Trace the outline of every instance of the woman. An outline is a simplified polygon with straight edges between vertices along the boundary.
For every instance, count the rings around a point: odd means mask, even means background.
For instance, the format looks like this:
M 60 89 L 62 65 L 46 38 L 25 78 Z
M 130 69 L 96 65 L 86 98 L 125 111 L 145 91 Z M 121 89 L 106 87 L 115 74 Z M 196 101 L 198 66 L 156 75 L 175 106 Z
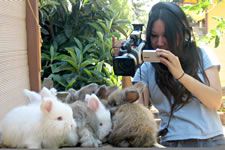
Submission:
M 159 2 L 152 7 L 149 17 L 146 34 L 146 49 L 156 49 L 156 52 L 160 59 L 160 63 L 153 63 L 147 62 L 143 63 L 136 73 L 133 79 L 133 83 L 140 81 L 144 81 L 148 86 L 151 103 L 158 109 L 161 120 L 159 136 L 160 136 L 161 144 L 167 147 L 210 147 L 222 145 L 225 145 L 225 141 L 221 122 L 217 114 L 217 109 L 220 108 L 222 100 L 222 92 L 219 77 L 219 65 L 211 60 L 210 56 L 206 53 L 205 49 L 197 47 L 193 36 L 191 28 L 188 23 L 186 16 L 180 7 L 174 3 L 166 2 Z M 123 80 L 127 87 L 131 83 L 129 77 L 124 77 Z

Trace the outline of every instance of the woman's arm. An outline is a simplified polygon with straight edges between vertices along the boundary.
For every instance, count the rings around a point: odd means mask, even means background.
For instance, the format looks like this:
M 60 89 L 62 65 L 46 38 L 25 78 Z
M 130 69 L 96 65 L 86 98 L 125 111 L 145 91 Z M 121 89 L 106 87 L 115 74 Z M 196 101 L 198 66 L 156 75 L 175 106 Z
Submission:
M 212 67 L 211 67 L 206 70 L 205 71 L 207 77 L 209 81 L 209 85 L 202 83 L 188 74 L 184 74 L 184 76 L 179 79 L 179 82 L 184 85 L 184 87 L 188 90 L 196 97 L 207 107 L 210 109 L 215 110 L 219 109 L 221 105 L 222 101 L 222 92 L 219 75 L 218 69 L 216 66 Z M 157 53 L 160 57 L 160 62 L 167 66 L 169 70 L 174 77 L 174 78 L 178 79 L 184 72 L 182 68 L 178 57 L 173 54 L 169 51 L 160 49 L 161 50 L 157 50 Z
M 209 81 L 210 85 L 209 86 L 204 84 L 200 82 L 194 78 L 186 74 L 179 80 L 189 91 L 201 101 L 204 105 L 210 109 L 217 110 L 221 107 L 222 101 L 222 91 L 219 77 L 218 68 L 215 66 L 206 70 L 205 72 Z

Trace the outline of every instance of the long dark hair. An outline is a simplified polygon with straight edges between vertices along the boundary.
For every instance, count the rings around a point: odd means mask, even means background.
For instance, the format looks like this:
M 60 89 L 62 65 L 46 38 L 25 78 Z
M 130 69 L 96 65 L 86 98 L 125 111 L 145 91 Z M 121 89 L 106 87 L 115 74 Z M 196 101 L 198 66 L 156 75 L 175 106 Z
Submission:
M 190 75 L 198 80 L 202 82 L 197 74 L 200 68 L 202 71 L 204 78 L 208 81 L 203 69 L 202 57 L 201 52 L 195 43 L 193 34 L 192 29 L 189 24 L 186 15 L 180 7 L 174 3 L 168 2 L 159 2 L 153 6 L 149 14 L 149 18 L 147 26 L 146 35 L 146 48 L 152 49 L 151 40 L 151 36 L 153 23 L 159 19 L 165 23 L 165 32 L 164 36 L 166 37 L 169 49 L 172 53 L 179 57 L 180 62 L 185 73 Z M 177 109 L 182 107 L 188 102 L 192 95 L 187 89 L 174 78 L 165 65 L 157 63 L 153 63 L 155 70 L 155 78 L 156 82 L 160 89 L 166 96 L 170 103 L 172 107 L 172 105 Z M 175 101 L 171 102 L 171 97 L 174 97 Z

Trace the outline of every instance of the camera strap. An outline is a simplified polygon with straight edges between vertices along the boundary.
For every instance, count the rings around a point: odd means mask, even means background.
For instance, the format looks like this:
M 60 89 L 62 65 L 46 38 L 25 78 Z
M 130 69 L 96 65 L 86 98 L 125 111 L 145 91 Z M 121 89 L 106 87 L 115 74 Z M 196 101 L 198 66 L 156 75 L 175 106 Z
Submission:
M 169 119 L 165 128 L 159 131 L 157 136 L 159 137 L 159 138 L 164 136 L 168 133 L 168 129 L 172 116 L 173 116 L 174 108 L 174 106 L 176 105 L 172 104 L 170 113 L 169 118 Z

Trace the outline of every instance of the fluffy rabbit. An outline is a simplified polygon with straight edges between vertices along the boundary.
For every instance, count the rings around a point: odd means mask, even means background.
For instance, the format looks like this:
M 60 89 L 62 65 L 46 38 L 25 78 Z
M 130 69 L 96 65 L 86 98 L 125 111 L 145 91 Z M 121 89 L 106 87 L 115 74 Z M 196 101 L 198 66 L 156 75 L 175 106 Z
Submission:
M 73 118 L 73 114 L 72 110 L 68 105 L 61 102 L 56 98 L 56 96 L 51 93 L 51 91 L 44 87 L 40 93 L 41 97 L 41 103 L 33 103 L 26 105 L 17 107 L 8 112 L 0 122 L 0 129 L 2 136 L 2 143 L 4 146 L 16 148 L 58 148 L 66 142 L 70 142 L 76 145 L 77 138 L 72 132 L 76 128 L 76 124 Z M 38 97 L 34 97 L 39 99 L 40 97 L 35 94 Z
M 111 122 L 111 118 L 109 110 L 106 109 L 95 94 L 89 95 L 87 94 L 84 101 L 79 100 L 74 102 L 75 103 L 70 104 L 73 110 L 73 115 L 75 120 L 76 120 L 78 128 L 78 133 L 80 137 L 80 142 L 82 147 L 97 147 L 102 144 L 102 139 L 103 141 L 104 137 L 108 135 L 111 129 L 112 124 Z
M 103 104 L 95 94 L 88 95 L 88 93 L 85 98 L 85 101 L 87 101 L 88 105 L 95 113 L 99 121 L 99 138 L 100 140 L 104 140 L 104 138 L 108 135 L 111 130 L 112 126 L 111 116 L 110 112 Z
M 119 89 L 110 94 L 107 101 L 107 105 L 114 111 L 112 119 L 113 125 L 112 131 L 108 138 L 108 142 L 113 145 L 123 147 L 164 147 L 157 143 L 157 126 L 151 111 L 142 105 L 137 103 L 130 103 L 137 100 L 145 85 L 140 82 L 133 86 L 126 88 L 122 90 Z

